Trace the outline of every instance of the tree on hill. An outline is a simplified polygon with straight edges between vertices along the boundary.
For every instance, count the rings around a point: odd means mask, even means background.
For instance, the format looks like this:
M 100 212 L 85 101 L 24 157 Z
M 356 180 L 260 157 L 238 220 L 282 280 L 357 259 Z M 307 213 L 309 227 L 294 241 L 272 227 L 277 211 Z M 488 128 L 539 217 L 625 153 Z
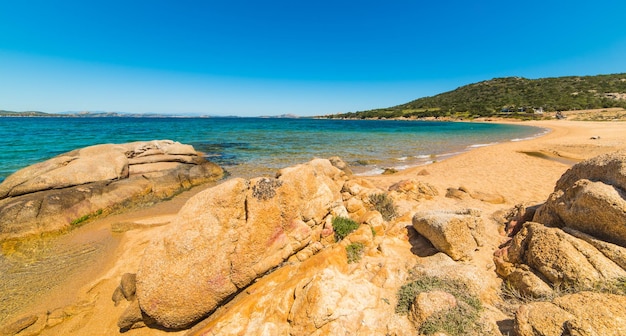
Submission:
M 467 85 L 448 92 L 429 97 L 420 98 L 407 103 L 387 108 L 333 115 L 331 118 L 383 118 L 416 117 L 467 116 L 493 116 L 505 113 L 527 113 L 539 109 L 547 111 L 573 110 L 618 107 L 626 108 L 626 74 L 611 74 L 613 75 L 578 76 L 532 79 L 517 77 L 496 78 L 489 80 Z

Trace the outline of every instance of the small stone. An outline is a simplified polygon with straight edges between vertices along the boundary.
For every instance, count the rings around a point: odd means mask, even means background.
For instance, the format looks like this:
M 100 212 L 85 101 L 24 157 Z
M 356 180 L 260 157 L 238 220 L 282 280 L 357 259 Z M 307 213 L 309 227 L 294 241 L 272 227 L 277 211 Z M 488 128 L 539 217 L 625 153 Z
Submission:
M 121 288 L 119 285 L 115 290 L 112 295 L 112 301 L 113 301 L 115 306 L 118 306 L 121 301 L 125 298 Z
M 478 245 L 472 231 L 477 231 L 471 229 L 482 225 L 475 222 L 481 219 L 475 216 L 442 211 L 429 211 L 431 212 L 416 213 L 413 218 L 413 226 L 418 233 L 428 239 L 438 250 L 447 254 L 455 260 L 461 260 L 470 259 L 473 252 L 477 249 Z
M 136 286 L 136 274 L 132 273 L 125 273 L 122 277 L 120 285 L 121 290 L 125 298 L 129 301 L 133 300 L 135 296 Z
M 118 320 L 117 324 L 121 331 L 127 331 L 131 329 L 141 328 L 146 326 L 143 315 L 137 300 L 134 300 L 130 305 L 122 314 Z
M 431 291 L 429 292 L 423 292 L 417 295 L 411 308 L 410 315 L 410 319 L 418 326 L 425 322 L 429 317 L 439 312 L 451 309 L 457 306 L 457 300 L 453 295 L 443 291 Z

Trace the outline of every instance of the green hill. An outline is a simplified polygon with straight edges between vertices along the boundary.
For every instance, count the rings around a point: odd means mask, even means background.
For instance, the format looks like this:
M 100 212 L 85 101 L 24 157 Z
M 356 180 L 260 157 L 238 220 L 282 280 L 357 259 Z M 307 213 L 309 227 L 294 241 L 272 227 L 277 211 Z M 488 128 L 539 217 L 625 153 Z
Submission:
M 421 98 L 404 104 L 386 108 L 332 115 L 327 117 L 334 118 L 391 118 L 460 117 L 464 118 L 502 116 L 516 117 L 534 114 L 535 111 L 559 111 L 619 107 L 626 108 L 626 73 L 618 74 L 590 76 L 575 76 L 537 79 L 529 79 L 517 77 L 497 78 L 464 86 L 451 91 L 434 96 Z

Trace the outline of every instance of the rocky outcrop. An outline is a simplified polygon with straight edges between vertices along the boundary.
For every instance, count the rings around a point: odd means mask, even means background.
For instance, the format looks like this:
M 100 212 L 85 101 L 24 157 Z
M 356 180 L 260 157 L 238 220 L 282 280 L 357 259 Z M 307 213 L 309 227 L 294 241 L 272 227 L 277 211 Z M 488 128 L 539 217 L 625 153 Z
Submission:
M 564 190 L 571 186 L 579 180 L 585 179 L 602 182 L 609 185 L 613 185 L 619 189 L 626 190 L 626 151 L 624 150 L 601 155 L 578 163 L 569 169 L 557 182 L 555 187 L 555 191 L 560 190 Z
M 582 178 L 566 189 L 554 192 L 543 206 L 539 208 L 533 220 L 550 226 L 563 227 L 569 227 L 592 235 L 607 241 L 626 246 L 626 192 L 618 187 L 600 182 L 595 182 Z
M 223 170 L 216 165 L 207 161 L 190 146 L 167 140 L 156 141 L 98 145 L 72 151 L 43 162 L 25 168 L 8 177 L 0 186 L 0 240 L 66 229 L 86 219 L 91 215 L 105 213 L 114 209 L 139 203 L 151 202 L 168 197 L 192 186 L 219 179 L 223 176 Z
M 528 211 L 533 220 L 525 223 L 528 219 L 526 215 L 513 219 L 510 226 L 510 232 L 515 235 L 509 245 L 496 253 L 495 260 L 498 273 L 523 294 L 539 297 L 549 295 L 553 287 L 573 289 L 589 288 L 626 276 L 626 191 L 626 152 L 618 152 L 593 158 L 575 165 L 564 174 L 556 184 L 555 190 L 546 202 L 535 211 Z M 527 213 L 516 209 L 519 214 Z
M 257 278 L 273 269 L 300 251 L 307 251 L 307 247 L 318 245 L 334 214 L 345 212 L 340 193 L 345 177 L 345 173 L 331 165 L 330 161 L 318 159 L 305 164 L 280 170 L 276 178 L 233 179 L 198 194 L 187 202 L 171 225 L 171 229 L 161 237 L 155 239 L 146 250 L 137 275 L 137 295 L 141 309 L 163 326 L 170 328 L 183 328 L 199 320 Z M 311 249 L 309 256 L 320 247 Z
M 460 260 L 469 259 L 477 248 L 482 245 L 481 237 L 481 233 L 484 229 L 484 225 L 478 211 L 469 210 L 460 212 L 440 211 L 435 211 L 419 212 L 414 215 L 413 220 L 413 226 L 417 232 L 429 240 L 438 250 L 447 254 L 454 260 Z
M 514 238 L 507 250 L 495 258 L 499 274 L 508 280 L 510 284 L 524 294 L 534 296 L 543 296 L 550 293 L 550 287 L 575 288 L 592 288 L 597 284 L 617 279 L 626 276 L 626 271 L 590 243 L 566 233 L 558 228 L 549 228 L 539 223 L 527 222 Z M 612 249 L 619 249 L 619 246 L 613 245 Z
M 538 209 L 533 221 L 556 227 L 569 227 L 607 241 L 626 247 L 626 150 L 596 157 L 577 164 L 567 171 L 556 184 L 555 191 L 543 206 Z
M 554 336 L 568 335 L 589 336 L 601 335 L 616 336 L 626 334 L 626 296 L 588 292 L 582 292 L 556 298 L 550 302 L 538 302 L 522 305 L 518 310 L 515 317 L 515 330 L 518 336 L 533 336 L 537 335 Z

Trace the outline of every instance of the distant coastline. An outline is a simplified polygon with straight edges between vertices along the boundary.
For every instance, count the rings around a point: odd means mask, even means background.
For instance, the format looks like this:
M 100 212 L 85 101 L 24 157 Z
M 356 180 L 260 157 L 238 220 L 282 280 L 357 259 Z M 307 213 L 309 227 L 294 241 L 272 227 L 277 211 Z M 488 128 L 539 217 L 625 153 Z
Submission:
M 104 112 L 98 111 L 94 112 L 90 111 L 51 113 L 36 111 L 24 111 L 18 112 L 14 111 L 0 110 L 0 117 L 5 117 L 28 118 L 33 117 L 56 118 L 244 118 L 244 117 L 232 115 L 225 116 L 213 115 L 174 114 L 144 113 L 114 112 Z M 303 118 L 294 114 L 281 114 L 283 115 L 271 116 L 258 116 L 254 118 Z

